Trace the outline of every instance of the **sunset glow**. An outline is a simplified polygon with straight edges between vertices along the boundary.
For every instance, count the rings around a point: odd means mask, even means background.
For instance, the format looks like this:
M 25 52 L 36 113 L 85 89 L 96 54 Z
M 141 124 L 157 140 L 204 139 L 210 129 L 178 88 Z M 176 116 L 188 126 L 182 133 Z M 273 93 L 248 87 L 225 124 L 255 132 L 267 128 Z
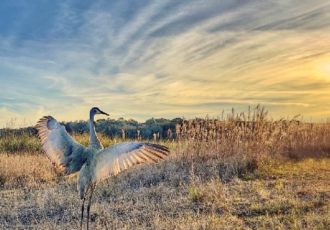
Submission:
M 319 74 L 324 77 L 330 81 L 330 57 L 329 59 L 321 62 L 320 61 L 319 70 L 320 68 L 319 72 L 320 72 Z

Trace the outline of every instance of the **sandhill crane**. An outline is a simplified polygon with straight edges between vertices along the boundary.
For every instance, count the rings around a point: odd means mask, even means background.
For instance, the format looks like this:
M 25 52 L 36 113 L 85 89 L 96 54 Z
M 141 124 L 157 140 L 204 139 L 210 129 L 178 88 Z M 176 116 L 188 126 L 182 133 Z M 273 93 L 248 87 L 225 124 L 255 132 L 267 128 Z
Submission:
M 82 202 L 81 207 L 81 212 L 80 227 L 82 230 L 85 200 L 89 194 L 87 209 L 87 230 L 89 227 L 89 219 L 92 196 L 97 182 L 117 174 L 126 169 L 138 164 L 147 162 L 151 163 L 155 163 L 165 158 L 169 153 L 168 148 L 158 144 L 139 142 L 127 142 L 116 144 L 104 149 L 96 135 L 94 117 L 97 114 L 109 115 L 94 106 L 90 111 L 89 118 L 90 142 L 87 148 L 78 143 L 66 132 L 65 127 L 61 125 L 51 116 L 45 116 L 38 121 L 36 127 L 42 143 L 43 149 L 55 168 L 57 172 L 67 175 L 79 172 L 77 184 L 77 188 Z

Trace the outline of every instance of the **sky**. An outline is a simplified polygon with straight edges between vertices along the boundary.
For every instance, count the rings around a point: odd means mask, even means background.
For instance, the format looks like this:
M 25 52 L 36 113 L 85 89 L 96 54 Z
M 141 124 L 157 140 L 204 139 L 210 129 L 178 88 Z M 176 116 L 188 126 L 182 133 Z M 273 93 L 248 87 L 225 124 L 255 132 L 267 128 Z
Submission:
M 109 113 L 112 118 L 131 118 L 142 121 L 152 117 L 174 118 L 179 117 L 191 118 L 198 117 L 216 117 L 233 108 L 238 111 L 246 111 L 249 106 L 264 105 L 274 119 L 292 117 L 300 113 L 306 120 L 321 121 L 330 117 L 330 2 L 325 0 L 204 0 L 171 0 L 149 1 L 143 0 L 93 1 L 1 0 L 0 8 L 0 127 L 33 125 L 42 115 L 51 115 L 61 121 L 87 120 L 89 109 L 95 105 Z

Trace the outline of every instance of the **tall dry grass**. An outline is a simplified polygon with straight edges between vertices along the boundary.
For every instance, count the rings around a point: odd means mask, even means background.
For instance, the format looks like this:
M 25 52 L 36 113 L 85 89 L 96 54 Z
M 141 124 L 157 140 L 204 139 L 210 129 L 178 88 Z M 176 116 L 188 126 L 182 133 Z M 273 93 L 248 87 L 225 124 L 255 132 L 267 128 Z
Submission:
M 272 156 L 281 156 L 297 158 L 324 156 L 330 156 L 330 123 L 310 123 L 298 120 L 297 117 L 290 120 L 273 120 L 268 117 L 268 112 L 262 107 L 258 106 L 253 109 L 249 109 L 248 113 L 236 113 L 232 109 L 232 113 L 217 119 L 195 119 L 186 121 L 182 124 L 176 125 L 176 132 L 178 141 L 185 144 L 189 149 L 186 153 L 197 155 L 216 155 L 222 157 L 238 155 L 243 156 L 250 156 L 257 159 Z
M 268 117 L 268 113 L 263 107 L 259 106 L 252 109 L 250 107 L 247 113 L 237 113 L 233 110 L 228 114 L 215 119 L 200 119 L 186 120 L 181 124 L 177 124 L 176 129 L 176 141 L 170 141 L 162 140 L 161 144 L 167 145 L 172 151 L 172 158 L 179 162 L 191 172 L 199 175 L 204 174 L 219 174 L 224 181 L 228 181 L 235 176 L 241 176 L 256 169 L 261 165 L 275 159 L 285 158 L 298 159 L 310 157 L 330 156 L 330 123 L 310 123 L 298 120 L 296 116 L 290 120 L 274 120 Z M 17 136 L 11 133 L 0 138 L 0 151 L 7 154 L 12 153 L 42 153 L 40 142 L 37 137 L 30 134 L 25 134 Z M 99 138 L 105 147 L 122 141 L 121 139 L 109 138 L 103 134 L 99 134 Z M 88 146 L 89 140 L 89 136 L 86 134 L 72 134 L 75 139 L 83 145 Z M 198 163 L 203 161 L 203 165 Z M 207 172 L 210 168 L 212 172 Z
M 198 119 L 186 120 L 181 124 L 177 124 L 176 131 L 177 142 L 174 148 L 177 155 L 183 161 L 193 167 L 193 171 L 198 175 L 210 174 L 209 169 L 215 169 L 211 174 L 218 173 L 223 181 L 228 181 L 235 176 L 242 177 L 246 174 L 254 171 L 259 167 L 274 161 L 282 161 L 290 159 L 302 159 L 308 157 L 317 158 L 330 156 L 330 123 L 309 123 L 297 120 L 297 116 L 290 120 L 273 120 L 268 117 L 268 113 L 262 106 L 258 106 L 245 113 L 235 113 L 234 109 L 229 115 L 214 119 Z
M 22 135 L 17 135 L 10 133 L 10 134 L 1 136 L 0 139 L 0 153 L 12 154 L 10 153 L 18 154 L 23 152 L 26 153 L 31 153 L 33 154 L 38 153 L 42 153 L 41 147 L 41 143 L 37 137 L 26 133 Z
M 329 224 L 330 185 L 328 181 L 330 159 L 293 161 L 286 162 L 282 159 L 328 156 L 330 143 L 329 124 L 311 124 L 294 119 L 274 121 L 269 118 L 267 112 L 260 106 L 244 114 L 235 112 L 217 119 L 198 119 L 190 120 L 178 125 L 176 130 L 178 138 L 176 141 L 164 141 L 160 143 L 170 147 L 172 153 L 167 160 L 159 164 L 138 166 L 99 184 L 95 194 L 91 218 L 93 229 L 278 229 L 325 229 Z M 34 154 L 41 153 L 39 141 L 33 136 L 18 137 L 9 135 L 3 142 L 4 149 L 0 157 L 0 229 L 79 229 L 80 204 L 76 189 L 76 175 L 69 177 L 58 177 L 53 171 L 50 164 L 44 154 Z M 100 135 L 101 142 L 105 146 L 122 141 Z M 73 134 L 74 138 L 84 145 L 88 145 L 88 135 Z M 270 164 L 275 159 L 281 163 Z
M 17 134 L 10 132 L 7 134 L 3 134 L 0 137 L 0 153 L 13 154 L 18 154 L 27 153 L 34 154 L 38 153 L 39 154 L 43 154 L 41 143 L 39 139 L 36 135 L 28 134 L 30 133 Z M 97 134 L 100 140 L 104 146 L 108 146 L 116 143 L 121 142 L 121 139 L 115 138 L 109 138 L 103 134 Z M 81 134 L 73 133 L 72 135 L 75 140 L 85 146 L 88 146 L 89 142 L 89 134 L 85 133 Z

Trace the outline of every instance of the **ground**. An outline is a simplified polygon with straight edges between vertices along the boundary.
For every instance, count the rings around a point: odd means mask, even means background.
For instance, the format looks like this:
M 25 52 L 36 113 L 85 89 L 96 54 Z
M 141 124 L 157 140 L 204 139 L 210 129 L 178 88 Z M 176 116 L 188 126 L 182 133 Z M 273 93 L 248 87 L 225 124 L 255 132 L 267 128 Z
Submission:
M 221 175 L 221 164 L 215 159 L 196 159 L 192 161 L 185 161 L 181 158 L 173 157 L 159 164 L 139 166 L 101 183 L 97 187 L 91 210 L 91 223 L 92 229 L 330 229 L 330 158 L 275 161 L 268 161 L 254 169 L 225 180 Z M 0 163 L 0 229 L 78 229 L 80 214 L 80 202 L 76 187 L 76 176 L 62 177 L 56 175 L 46 157 L 42 154 L 28 154 L 15 155 L 9 154 L 1 154 Z

